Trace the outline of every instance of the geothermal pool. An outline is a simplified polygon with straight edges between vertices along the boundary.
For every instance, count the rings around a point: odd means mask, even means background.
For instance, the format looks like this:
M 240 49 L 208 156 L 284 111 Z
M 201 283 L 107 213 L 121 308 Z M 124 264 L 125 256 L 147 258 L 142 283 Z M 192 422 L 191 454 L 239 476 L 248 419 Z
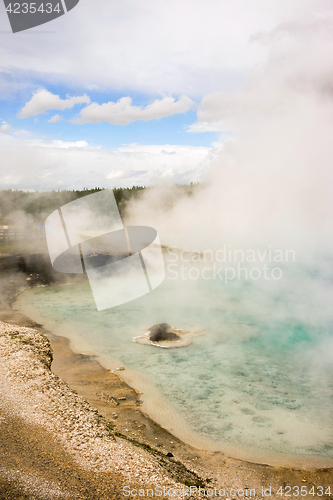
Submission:
M 206 449 L 227 451 L 235 456 L 243 457 L 243 452 L 259 461 L 270 454 L 279 457 L 288 455 L 312 458 L 333 459 L 333 316 L 330 297 L 333 301 L 333 285 L 318 274 L 306 273 L 301 282 L 298 276 L 276 283 L 233 282 L 227 285 L 217 281 L 165 280 L 163 284 L 151 293 L 127 304 L 100 312 L 96 310 L 89 284 L 55 286 L 38 288 L 22 293 L 15 306 L 54 332 L 69 337 L 75 351 L 95 353 L 101 356 L 102 364 L 112 367 L 122 365 L 127 368 L 119 374 L 126 380 L 126 372 L 130 373 L 129 383 L 140 390 L 145 379 L 143 401 L 150 403 L 153 418 L 180 437 Z M 145 328 L 165 321 L 179 328 L 204 328 L 203 335 L 194 338 L 192 344 L 184 348 L 164 349 L 133 343 L 132 338 L 144 333 Z

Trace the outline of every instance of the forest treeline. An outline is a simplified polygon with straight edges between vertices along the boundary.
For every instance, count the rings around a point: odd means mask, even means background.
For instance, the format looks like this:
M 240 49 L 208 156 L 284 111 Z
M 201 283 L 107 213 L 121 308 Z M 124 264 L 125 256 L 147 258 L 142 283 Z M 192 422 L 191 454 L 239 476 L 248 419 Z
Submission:
M 33 217 L 36 222 L 43 219 L 49 214 L 61 206 L 84 196 L 105 190 L 102 188 L 96 187 L 92 189 L 85 188 L 82 190 L 55 190 L 47 192 L 40 191 L 30 192 L 19 190 L 0 190 L 0 217 L 5 218 L 16 212 L 21 211 Z M 144 192 L 152 187 L 134 186 L 130 188 L 114 188 L 113 190 L 121 216 L 126 216 L 126 208 L 129 201 L 140 197 Z M 198 189 L 205 185 L 201 183 L 192 183 L 188 185 L 176 184 L 169 188 L 171 198 L 174 193 L 177 198 L 181 196 L 190 196 Z

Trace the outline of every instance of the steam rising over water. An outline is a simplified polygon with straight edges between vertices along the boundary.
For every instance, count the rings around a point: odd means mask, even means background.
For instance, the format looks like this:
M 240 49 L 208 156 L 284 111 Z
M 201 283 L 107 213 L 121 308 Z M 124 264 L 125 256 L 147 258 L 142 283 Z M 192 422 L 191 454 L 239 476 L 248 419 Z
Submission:
M 248 282 L 233 281 L 227 285 L 218 281 L 167 280 L 155 291 L 130 303 L 101 312 L 96 311 L 89 285 L 71 285 L 37 289 L 24 293 L 18 300 L 19 307 L 31 314 L 31 307 L 35 309 L 46 327 L 64 326 L 63 335 L 73 335 L 75 349 L 86 349 L 88 344 L 94 352 L 115 358 L 126 366 L 150 379 L 170 404 L 173 410 L 184 416 L 194 432 L 212 441 L 212 448 L 227 445 L 267 452 L 333 458 L 333 392 L 333 338 L 332 334 L 333 316 L 331 307 L 333 296 L 332 281 L 320 272 L 312 270 L 302 272 L 302 281 L 295 270 L 278 283 Z M 178 328 L 204 328 L 204 335 L 195 338 L 192 345 L 177 349 L 160 349 L 133 343 L 132 338 L 143 333 L 144 329 L 161 322 L 167 322 Z

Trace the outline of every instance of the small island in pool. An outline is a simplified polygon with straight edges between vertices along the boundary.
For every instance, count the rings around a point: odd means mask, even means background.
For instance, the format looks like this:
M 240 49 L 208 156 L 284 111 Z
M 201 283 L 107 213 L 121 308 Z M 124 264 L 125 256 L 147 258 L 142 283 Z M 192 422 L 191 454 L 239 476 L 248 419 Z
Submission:
M 168 348 L 183 347 L 188 345 L 192 343 L 192 337 L 201 334 L 202 329 L 198 330 L 192 329 L 186 330 L 180 329 L 176 329 L 168 323 L 161 323 L 155 325 L 148 329 L 148 330 L 144 335 L 135 337 L 134 336 L 133 341 L 141 344 L 150 345 L 163 348 Z

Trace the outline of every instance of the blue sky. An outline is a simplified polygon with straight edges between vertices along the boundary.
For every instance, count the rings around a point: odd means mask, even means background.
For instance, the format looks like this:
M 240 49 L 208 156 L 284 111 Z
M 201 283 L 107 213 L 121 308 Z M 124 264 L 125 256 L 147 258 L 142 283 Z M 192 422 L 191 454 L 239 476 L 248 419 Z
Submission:
M 201 146 L 210 147 L 212 143 L 217 141 L 220 134 L 216 132 L 205 132 L 194 134 L 187 131 L 188 127 L 196 121 L 196 109 L 187 112 L 149 121 L 137 121 L 121 126 L 103 122 L 94 124 L 87 124 L 79 125 L 70 123 L 70 120 L 78 114 L 85 105 L 76 105 L 73 109 L 65 110 L 60 113 L 63 120 L 57 123 L 47 123 L 51 117 L 58 114 L 58 110 L 50 110 L 35 117 L 21 119 L 17 117 L 18 113 L 31 98 L 33 92 L 23 94 L 12 100 L 2 100 L 1 105 L 1 118 L 18 130 L 22 128 L 34 136 L 43 138 L 48 141 L 55 139 L 59 140 L 76 141 L 84 140 L 93 145 L 99 145 L 106 148 L 118 147 L 122 145 L 138 142 L 144 144 L 167 144 Z M 124 96 L 124 92 L 104 91 L 100 92 L 84 89 L 72 89 L 48 85 L 47 89 L 55 95 L 59 95 L 61 99 L 66 99 L 66 95 L 81 95 L 85 93 L 89 96 L 91 101 L 101 104 L 109 101 L 116 102 Z M 134 106 L 145 106 L 156 99 L 161 99 L 160 95 L 150 96 L 141 95 L 133 93 L 127 93 L 132 98 Z M 47 87 L 39 82 L 36 86 L 36 90 L 40 87 Z

